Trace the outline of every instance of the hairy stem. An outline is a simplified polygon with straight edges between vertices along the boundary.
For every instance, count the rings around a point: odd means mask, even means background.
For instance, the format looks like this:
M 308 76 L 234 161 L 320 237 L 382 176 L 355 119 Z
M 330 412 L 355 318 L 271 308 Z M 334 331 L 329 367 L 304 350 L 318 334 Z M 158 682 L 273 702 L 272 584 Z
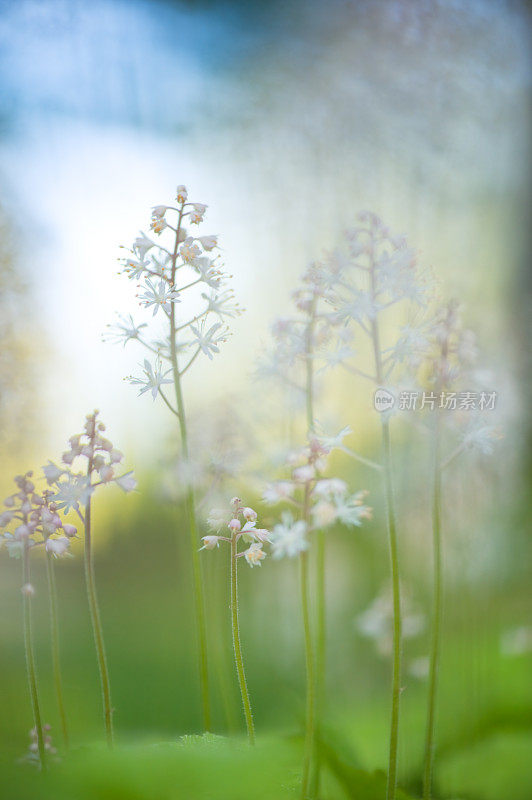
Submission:
M 237 556 L 237 536 L 234 532 L 231 539 L 231 606 L 232 634 L 235 662 L 246 723 L 249 745 L 255 745 L 255 735 L 253 719 L 249 694 L 246 681 L 240 638 L 238 609 Z
M 443 594 L 442 579 L 441 517 L 441 480 L 439 420 L 437 419 L 434 438 L 433 491 L 432 512 L 433 546 L 433 579 L 434 585 L 433 594 L 432 632 L 429 672 L 428 703 L 427 714 L 423 787 L 423 800 L 430 800 L 434 757 L 435 729 L 435 718 L 441 638 L 442 608 L 442 598 Z
M 199 678 L 202 702 L 203 727 L 208 732 L 212 727 L 212 722 L 210 701 L 206 627 L 204 594 L 200 560 L 198 549 L 198 532 L 196 516 L 195 500 L 193 488 L 189 485 L 186 492 L 185 501 L 190 540 L 193 578 L 193 586 L 198 647 Z M 188 436 L 185 409 L 177 356 L 176 333 L 175 304 L 172 302 L 170 314 L 170 357 L 172 368 L 180 433 L 183 455 L 185 460 L 189 459 Z M 174 248 L 172 256 L 172 267 L 171 282 L 175 285 L 176 266 L 183 210 L 180 209 Z
M 57 594 L 55 572 L 53 557 L 48 551 L 46 554 L 50 618 L 53 671 L 55 688 L 64 744 L 67 751 L 69 747 L 69 738 L 63 691 L 62 675 L 60 661 L 60 652 L 59 629 L 57 605 Z
M 44 772 L 46 768 L 46 756 L 41 714 L 38 693 L 35 662 L 33 644 L 32 623 L 31 606 L 31 596 L 24 591 L 23 599 L 24 617 L 24 634 L 25 652 L 28 681 L 33 713 L 34 722 L 37 735 L 37 740 L 41 768 Z M 28 541 L 25 541 L 23 555 L 23 586 L 31 585 L 31 580 L 29 558 L 29 548 Z
M 89 606 L 100 676 L 104 716 L 104 724 L 108 746 L 112 749 L 114 742 L 110 683 L 106 657 L 104 641 L 95 583 L 92 546 L 91 505 L 91 499 L 89 498 L 85 507 L 85 579 Z M 89 464 L 89 475 L 93 465 Z

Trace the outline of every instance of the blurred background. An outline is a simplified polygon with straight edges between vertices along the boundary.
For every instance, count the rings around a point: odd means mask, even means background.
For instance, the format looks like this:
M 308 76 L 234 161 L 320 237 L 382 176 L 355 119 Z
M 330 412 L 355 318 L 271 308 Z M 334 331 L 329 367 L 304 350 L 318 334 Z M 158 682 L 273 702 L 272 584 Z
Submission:
M 505 436 L 491 459 L 458 461 L 446 481 L 445 545 L 447 590 L 436 784 L 441 797 L 526 800 L 532 787 L 527 754 L 532 743 L 530 583 L 530 360 L 526 326 L 530 305 L 530 16 L 527 3 L 491 0 L 333 0 L 329 2 L 181 2 L 6 0 L 0 3 L 0 332 L 0 489 L 8 495 L 13 475 L 57 459 L 90 410 L 100 408 L 110 437 L 139 477 L 139 493 L 126 499 L 110 489 L 97 507 L 97 571 L 115 702 L 117 734 L 123 739 L 168 739 L 200 729 L 187 546 L 180 504 L 176 433 L 165 409 L 121 380 L 138 369 L 141 352 L 105 344 L 100 338 L 116 312 L 134 312 L 134 298 L 117 265 L 120 249 L 149 227 L 150 207 L 170 201 L 178 184 L 187 184 L 191 199 L 209 204 L 204 232 L 219 234 L 223 257 L 245 315 L 232 323 L 233 335 L 215 362 L 199 361 L 185 388 L 196 442 L 223 470 L 216 491 L 256 501 L 266 525 L 276 516 L 257 501 L 264 482 L 277 476 L 276 452 L 297 436 L 299 409 L 254 380 L 255 362 L 270 342 L 270 323 L 290 307 L 290 294 L 306 264 L 332 247 L 362 208 L 374 210 L 412 245 L 463 307 L 499 396 L 497 421 Z M 328 553 L 329 598 L 327 719 L 332 745 L 348 763 L 367 769 L 383 768 L 386 761 L 390 667 L 385 638 L 363 635 L 369 609 L 388 586 L 388 560 L 380 486 L 368 471 L 341 456 L 332 465 L 356 487 L 370 488 L 375 519 L 358 532 L 332 531 Z M 272 563 L 242 575 L 242 627 L 258 730 L 295 735 L 301 729 L 303 666 L 295 563 Z M 404 579 L 413 631 L 406 643 L 400 781 L 417 791 L 423 744 L 430 589 L 427 445 L 396 430 L 396 455 Z M 99 735 L 98 679 L 83 588 L 80 545 L 73 560 L 58 564 L 66 690 L 73 741 L 89 742 Z M 7 766 L 26 749 L 30 717 L 24 670 L 18 564 L 0 553 L 1 756 Z M 242 730 L 230 652 L 225 561 L 221 553 L 205 553 L 209 632 L 216 657 L 216 728 L 219 733 Z M 325 393 L 320 420 L 335 430 L 351 424 L 354 448 L 378 458 L 379 441 L 368 386 L 340 379 Z M 36 602 L 35 628 L 46 719 L 56 728 L 46 602 Z M 46 598 L 44 565 L 35 559 L 37 597 Z

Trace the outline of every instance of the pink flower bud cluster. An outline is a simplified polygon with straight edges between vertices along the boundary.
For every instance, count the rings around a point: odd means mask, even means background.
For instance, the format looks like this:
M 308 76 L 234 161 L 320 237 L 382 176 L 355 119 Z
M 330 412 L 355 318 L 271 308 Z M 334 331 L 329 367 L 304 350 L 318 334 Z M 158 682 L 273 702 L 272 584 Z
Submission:
M 42 494 L 36 491 L 31 470 L 24 475 L 17 475 L 14 479 L 19 491 L 5 499 L 6 510 L 0 514 L 0 527 L 5 528 L 12 525 L 13 532 L 6 532 L 0 538 L 0 544 L 4 544 L 12 557 L 21 557 L 25 548 L 44 544 L 46 551 L 57 557 L 68 554 L 70 546 L 70 539 L 76 536 L 77 531 L 75 527 L 62 521 L 57 511 L 57 504 L 52 500 L 53 492 L 45 490 Z M 23 587 L 23 593 L 31 597 L 34 593 L 34 589 L 29 583 Z

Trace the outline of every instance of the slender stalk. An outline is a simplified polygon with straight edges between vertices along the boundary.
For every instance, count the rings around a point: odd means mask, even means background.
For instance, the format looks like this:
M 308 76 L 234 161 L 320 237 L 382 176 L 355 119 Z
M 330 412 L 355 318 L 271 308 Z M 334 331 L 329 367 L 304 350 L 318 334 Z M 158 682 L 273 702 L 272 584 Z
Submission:
M 31 605 L 31 596 L 24 592 L 23 598 L 24 620 L 24 633 L 25 653 L 29 688 L 32 706 L 35 727 L 37 734 L 37 739 L 41 768 L 44 772 L 46 768 L 46 756 L 38 692 L 33 644 Z M 27 539 L 24 544 L 23 557 L 23 586 L 27 584 L 31 585 L 31 580 L 29 558 L 29 547 Z
M 425 745 L 425 754 L 423 788 L 423 800 L 430 800 L 434 759 L 435 731 L 435 717 L 441 640 L 442 606 L 443 587 L 442 582 L 441 512 L 441 479 L 439 414 L 437 416 L 434 437 L 433 488 L 432 515 L 433 541 L 433 580 L 434 584 L 433 595 L 432 632 L 429 672 L 428 702 Z
M 397 780 L 398 745 L 402 655 L 402 625 L 398 549 L 391 458 L 391 445 L 388 419 L 382 418 L 382 433 L 384 461 L 384 477 L 386 501 L 387 523 L 389 542 L 392 579 L 393 607 L 393 663 L 392 686 L 392 706 L 390 732 L 389 757 L 387 792 L 386 796 L 387 800 L 394 800 L 396 796 Z
M 114 743 L 110 684 L 102 628 L 95 584 L 92 545 L 91 510 L 91 499 L 89 498 L 85 507 L 85 577 L 88 600 L 95 643 L 100 675 L 104 715 L 104 723 L 108 747 L 112 748 Z M 89 461 L 89 477 L 92 470 L 92 465 Z
M 317 748 L 316 728 L 320 720 L 323 702 L 325 663 L 325 546 L 323 530 L 316 533 L 317 540 L 316 567 L 316 643 L 315 666 L 310 618 L 308 563 L 308 554 L 303 552 L 300 557 L 301 593 L 305 646 L 306 676 L 306 728 L 303 765 L 302 798 L 315 798 L 319 787 L 320 763 Z M 309 321 L 306 332 L 306 414 L 307 434 L 309 438 L 314 429 L 314 364 L 313 357 L 316 298 L 313 299 L 309 314 Z M 307 487 L 303 504 L 303 519 L 310 524 L 310 494 Z M 314 770 L 312 770 L 312 760 L 315 756 Z
M 387 781 L 386 800 L 395 800 L 397 785 L 398 751 L 399 719 L 401 685 L 402 649 L 402 625 L 397 530 L 392 470 L 391 443 L 389 421 L 385 415 L 381 415 L 381 433 L 383 456 L 383 475 L 386 505 L 387 530 L 389 542 L 393 603 L 393 657 L 392 680 L 392 703 L 390 729 L 388 774 Z M 381 386 L 383 379 L 383 372 L 379 325 L 375 314 L 371 321 L 371 337 L 374 351 L 375 373 L 377 384 Z M 370 289 L 373 302 L 375 303 L 377 292 L 375 276 L 375 265 L 373 257 L 369 273 L 370 279 Z
M 202 704 L 203 724 L 206 731 L 211 730 L 212 722 L 209 687 L 209 678 L 204 594 L 200 560 L 198 550 L 198 530 L 197 525 L 194 493 L 193 488 L 189 485 L 185 497 L 185 501 L 190 539 L 193 579 L 193 586 L 198 647 L 199 676 Z M 182 449 L 185 460 L 189 459 L 188 436 L 184 402 L 177 356 L 176 333 L 175 304 L 172 302 L 170 314 L 170 357 L 172 368 Z M 175 284 L 176 265 L 183 212 L 181 208 L 179 215 L 172 261 L 171 283 Z
M 49 600 L 53 670 L 57 701 L 64 743 L 66 750 L 69 750 L 69 739 L 64 700 L 60 656 L 59 630 L 57 606 L 57 594 L 54 563 L 53 562 L 53 556 L 47 551 L 46 556 L 49 596 Z
M 304 551 L 300 555 L 300 577 L 301 599 L 305 646 L 306 686 L 306 727 L 302 775 L 302 784 L 301 799 L 306 800 L 309 796 L 312 758 L 315 744 L 315 684 L 314 661 L 308 592 L 308 552 Z
M 254 725 L 249 694 L 246 681 L 241 647 L 239 627 L 238 604 L 237 563 L 237 536 L 234 532 L 231 538 L 231 607 L 232 629 L 233 646 L 238 679 L 248 734 L 248 740 L 250 745 L 255 745 L 255 736 Z

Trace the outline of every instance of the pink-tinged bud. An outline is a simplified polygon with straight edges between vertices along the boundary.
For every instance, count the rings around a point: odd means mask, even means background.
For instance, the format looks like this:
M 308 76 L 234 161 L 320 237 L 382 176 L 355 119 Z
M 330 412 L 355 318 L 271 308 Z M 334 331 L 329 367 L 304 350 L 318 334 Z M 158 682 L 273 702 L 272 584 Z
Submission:
M 78 454 L 72 451 L 66 451 L 62 456 L 62 461 L 67 464 L 70 465 L 72 464 L 75 458 Z
M 232 519 L 228 524 L 228 528 L 234 533 L 239 532 L 241 529 L 241 524 L 239 520 L 237 519 Z
M 8 525 L 11 521 L 13 518 L 14 514 L 15 513 L 10 511 L 6 511 L 0 514 L 0 527 L 4 527 Z
M 185 185 L 179 185 L 177 188 L 176 195 L 176 199 L 178 203 L 183 204 L 181 203 L 186 203 L 188 197 L 188 193 Z
M 15 503 L 14 497 L 12 496 L 8 496 L 4 501 L 4 505 L 9 508 L 13 507 Z
M 242 502 L 240 498 L 236 497 L 233 497 L 230 502 L 230 506 L 234 509 L 238 508 Z
M 36 592 L 34 586 L 30 583 L 26 583 L 21 587 L 21 591 L 24 596 L 29 597 L 34 597 Z
M 247 521 L 255 521 L 257 518 L 257 514 L 252 508 L 248 507 L 244 507 L 242 510 L 242 513 L 244 517 Z
M 123 459 L 123 455 L 122 452 L 116 449 L 112 449 L 110 453 L 110 459 L 112 463 L 118 463 Z
M 70 524 L 66 523 L 62 525 L 64 533 L 68 538 L 72 538 L 76 536 L 77 532 L 77 531 L 76 527 Z

